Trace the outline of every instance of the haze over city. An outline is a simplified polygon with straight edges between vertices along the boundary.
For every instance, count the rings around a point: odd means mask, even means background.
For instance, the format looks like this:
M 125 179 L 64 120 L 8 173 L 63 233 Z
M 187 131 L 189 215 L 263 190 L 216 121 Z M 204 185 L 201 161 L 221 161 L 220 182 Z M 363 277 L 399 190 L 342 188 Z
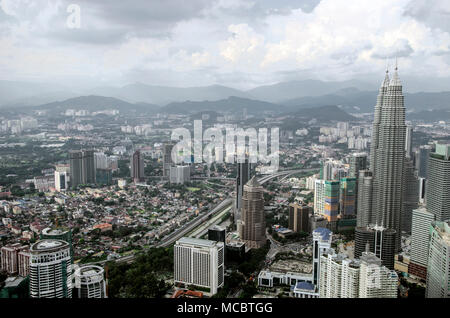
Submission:
M 302 313 L 309 302 L 317 313 L 363 313 L 352 306 L 368 298 L 410 299 L 419 306 L 425 298 L 450 298 L 450 2 L 445 0 L 391 0 L 369 1 L 341 0 L 189 0 L 106 1 L 70 0 L 0 0 L 0 298 L 34 298 L 103 299 L 104 303 L 118 305 L 123 298 L 145 298 L 145 313 L 160 309 L 168 313 L 193 313 L 207 316 L 222 313 Z M 342 298 L 343 311 L 333 304 L 332 298 Z M 387 309 L 371 302 L 371 308 L 388 313 Z

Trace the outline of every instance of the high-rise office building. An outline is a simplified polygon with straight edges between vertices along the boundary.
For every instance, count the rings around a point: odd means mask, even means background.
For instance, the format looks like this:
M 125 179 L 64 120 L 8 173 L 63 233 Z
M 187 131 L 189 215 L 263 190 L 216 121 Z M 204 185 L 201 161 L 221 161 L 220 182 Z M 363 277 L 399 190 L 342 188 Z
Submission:
M 412 162 L 409 158 L 405 158 L 404 175 L 403 198 L 401 216 L 401 231 L 411 235 L 412 211 L 418 207 L 419 199 L 419 181 L 415 172 Z
M 353 218 L 357 215 L 355 213 L 356 193 L 356 178 L 350 177 L 345 177 L 340 180 L 340 218 Z
M 426 210 L 426 208 L 422 207 L 414 210 L 413 209 L 412 216 L 411 243 L 410 262 L 408 266 L 408 273 L 424 280 L 426 280 L 428 258 L 428 254 L 430 235 L 430 228 L 431 224 L 435 219 L 435 215 Z
M 136 150 L 133 154 L 130 161 L 130 165 L 131 177 L 134 181 L 136 183 L 142 182 L 144 179 L 144 162 L 143 157 L 140 151 Z
M 373 175 L 371 171 L 367 170 L 362 170 L 359 172 L 358 185 L 358 189 L 357 226 L 360 227 L 367 227 L 371 224 L 375 223 L 375 218 L 372 212 L 373 202 L 372 204 L 373 182 Z
M 425 203 L 425 198 L 426 188 L 426 181 L 428 181 L 424 178 L 420 178 L 419 176 L 418 180 L 419 184 L 419 202 L 423 204 Z
M 106 169 L 96 169 L 96 183 L 99 185 L 104 185 L 108 186 L 112 184 L 112 169 L 108 168 Z
M 419 177 L 427 179 L 428 177 L 428 161 L 432 150 L 432 146 L 430 145 L 422 145 L 416 150 L 415 155 L 415 163 L 417 172 Z
M 75 188 L 79 185 L 85 183 L 83 182 L 82 163 L 83 153 L 80 151 L 70 151 L 69 153 L 70 169 L 70 178 L 71 188 Z
M 170 143 L 167 143 L 163 145 L 163 176 L 169 178 L 170 174 L 170 168 L 173 163 L 173 161 L 171 155 L 174 144 Z
M 94 157 L 94 150 L 83 150 L 82 163 L 82 179 L 84 184 L 92 184 L 96 182 L 95 166 Z
M 74 188 L 81 184 L 92 184 L 96 182 L 95 166 L 94 157 L 94 150 L 74 150 L 69 152 L 70 170 L 70 177 L 71 187 Z
M 397 298 L 398 288 L 398 274 L 393 270 L 383 266 L 381 261 L 374 253 L 368 252 L 363 252 L 360 258 L 359 296 L 359 298 Z
M 55 180 L 55 189 L 58 191 L 62 191 L 67 190 L 68 186 L 68 176 L 67 172 L 63 171 L 56 171 L 54 172 Z
M 350 162 L 349 177 L 358 178 L 359 174 L 359 171 L 364 170 L 366 170 L 368 166 L 367 163 L 367 153 L 363 152 L 364 153 L 353 153 L 350 157 Z
M 252 164 L 250 163 L 249 162 L 246 158 L 244 162 L 237 162 L 236 191 L 235 213 L 237 214 L 237 217 L 235 217 L 235 220 L 239 220 L 241 210 L 242 202 L 242 197 L 244 189 L 244 185 L 251 179 L 252 175 Z
M 226 239 L 226 230 L 225 228 L 218 225 L 216 225 L 208 229 L 208 240 L 219 242 L 223 242 L 225 245 Z
M 339 214 L 340 192 L 340 185 L 339 181 L 335 181 L 325 180 L 324 199 L 324 211 L 323 215 L 327 220 L 329 222 L 336 222 Z
M 74 273 L 75 279 L 75 290 L 78 298 L 106 298 L 106 286 L 104 276 L 104 271 L 102 267 L 94 265 L 85 265 L 76 269 Z
M 412 137 L 413 131 L 412 126 L 408 125 L 406 127 L 405 146 L 405 157 L 411 160 L 411 162 L 413 161 L 412 158 Z
M 450 220 L 445 221 L 433 221 L 430 227 L 430 235 L 427 272 L 426 289 L 426 298 L 450 298 Z
M 174 280 L 175 284 L 184 284 L 186 287 L 192 285 L 209 289 L 208 294 L 214 295 L 224 282 L 224 243 L 213 241 L 184 237 L 177 241 L 174 247 Z
M 71 255 L 72 261 L 73 259 L 73 251 L 72 238 L 72 234 L 71 229 L 62 227 L 55 227 L 53 228 L 49 227 L 43 229 L 40 235 L 40 239 L 43 240 L 47 239 L 54 240 L 62 240 L 68 243 Z
M 190 177 L 191 169 L 189 165 L 175 165 L 170 167 L 170 178 L 169 176 L 170 183 L 177 184 L 183 184 L 190 181 Z
M 72 281 L 70 248 L 68 243 L 61 240 L 40 240 L 32 245 L 30 251 L 31 255 L 30 270 L 30 298 L 72 298 Z
M 338 254 L 332 249 L 327 249 L 321 257 L 320 286 L 319 290 L 320 298 L 359 298 L 359 276 L 360 274 L 359 261 L 350 259 L 344 254 Z
M 94 161 L 95 169 L 108 169 L 109 167 L 108 161 L 108 157 L 105 153 L 101 152 L 95 152 L 94 155 Z
M 289 206 L 289 229 L 295 232 L 302 232 L 309 233 L 309 217 L 311 212 L 311 208 L 305 205 L 300 205 L 296 203 L 291 203 Z
M 260 185 L 255 176 L 253 176 L 248 183 L 244 185 L 244 189 L 242 199 L 242 214 L 240 222 L 240 237 L 245 243 L 248 248 L 261 248 L 266 242 L 266 237 L 265 233 L 266 227 L 265 221 L 264 206 L 263 187 Z
M 320 279 L 321 261 L 321 257 L 325 252 L 327 250 L 331 248 L 332 236 L 333 233 L 327 228 L 318 228 L 313 231 L 313 284 L 316 286 L 320 286 Z
M 397 298 L 397 287 L 398 277 L 394 270 L 390 270 L 383 265 L 380 259 L 370 252 L 363 252 L 359 259 L 349 259 L 346 254 L 338 254 L 332 249 L 327 249 L 321 257 L 320 286 L 319 290 L 320 294 L 320 298 Z
M 367 153 L 363 152 L 364 153 L 353 153 L 351 157 L 350 158 L 350 162 L 349 177 L 356 178 L 355 196 L 354 213 L 356 215 L 357 215 L 358 207 L 358 197 L 359 183 L 359 179 L 360 171 L 363 171 L 369 168 L 368 167 Z
M 395 230 L 391 229 L 387 229 L 379 226 L 370 225 L 366 227 L 356 227 L 355 232 L 355 244 L 354 257 L 359 259 L 367 247 L 367 242 L 369 245 L 369 251 L 372 251 L 382 261 L 383 265 L 392 270 L 394 269 L 395 244 L 396 234 Z
M 430 153 L 428 161 L 428 172 L 427 189 L 425 194 L 427 210 L 436 216 L 436 221 L 445 221 L 450 219 L 450 144 L 447 145 L 443 144 L 436 144 L 436 152 Z

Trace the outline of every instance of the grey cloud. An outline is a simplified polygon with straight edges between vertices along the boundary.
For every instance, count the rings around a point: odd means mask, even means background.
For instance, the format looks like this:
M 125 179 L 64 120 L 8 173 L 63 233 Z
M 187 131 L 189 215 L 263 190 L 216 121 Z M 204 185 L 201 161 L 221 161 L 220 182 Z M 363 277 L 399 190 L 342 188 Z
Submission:
M 402 39 L 402 40 L 397 41 L 396 45 L 395 45 L 391 47 L 380 47 L 375 50 L 376 51 L 372 53 L 372 58 L 383 59 L 390 58 L 403 57 L 407 57 L 411 55 L 414 51 L 407 40 L 406 39 Z
M 433 28 L 437 28 L 450 33 L 450 7 L 447 0 L 443 1 L 437 0 L 412 0 L 405 9 L 404 16 L 410 16 L 420 21 Z

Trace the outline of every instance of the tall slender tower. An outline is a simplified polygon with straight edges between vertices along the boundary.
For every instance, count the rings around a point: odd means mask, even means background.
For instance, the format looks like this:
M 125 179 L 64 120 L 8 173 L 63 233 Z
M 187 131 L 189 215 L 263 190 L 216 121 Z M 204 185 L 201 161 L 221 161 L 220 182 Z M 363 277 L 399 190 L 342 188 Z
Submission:
M 258 182 L 254 175 L 251 180 L 244 186 L 244 190 L 242 198 L 242 214 L 240 230 L 240 236 L 249 248 L 260 248 L 266 243 L 265 230 L 266 228 L 265 223 L 264 206 L 263 187 Z
M 373 142 L 374 146 L 372 155 L 374 159 L 372 168 L 374 173 L 373 213 L 375 213 L 377 225 L 396 231 L 396 251 L 400 250 L 401 228 L 401 216 L 403 193 L 406 130 L 405 117 L 404 97 L 402 91 L 402 84 L 399 78 L 396 65 L 394 74 L 383 97 L 381 108 L 375 109 L 374 130 L 379 135 L 373 135 Z
M 143 156 L 142 156 L 140 151 L 136 150 L 133 154 L 130 161 L 131 171 L 131 176 L 133 179 L 135 183 L 143 181 L 144 177 L 144 165 Z
M 381 120 L 381 111 L 384 101 L 384 97 L 387 92 L 389 84 L 389 77 L 388 70 L 386 70 L 385 78 L 380 87 L 375 108 L 374 117 L 373 127 L 372 132 L 372 137 L 370 153 L 370 169 L 372 172 L 375 171 L 375 154 L 379 144 L 379 128 Z

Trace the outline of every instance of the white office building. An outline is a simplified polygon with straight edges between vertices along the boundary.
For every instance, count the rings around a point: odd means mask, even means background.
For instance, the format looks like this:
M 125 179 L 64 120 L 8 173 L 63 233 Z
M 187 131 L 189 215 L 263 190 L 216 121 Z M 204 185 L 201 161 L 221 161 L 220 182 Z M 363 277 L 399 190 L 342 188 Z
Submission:
M 104 277 L 104 271 L 102 267 L 94 265 L 88 265 L 77 268 L 75 271 L 75 286 L 77 289 L 78 294 L 78 298 L 106 298 L 106 287 Z
M 31 246 L 30 251 L 31 255 L 30 264 L 30 298 L 72 298 L 72 267 L 71 262 L 70 247 L 69 243 L 61 240 L 45 239 L 37 242 Z
M 55 189 L 60 192 L 66 190 L 68 187 L 68 175 L 66 171 L 56 171 L 54 172 L 55 180 Z
M 170 183 L 181 184 L 183 184 L 190 181 L 190 166 L 186 165 L 184 166 L 179 165 L 175 166 L 171 166 L 170 169 Z
M 332 233 L 329 229 L 325 228 L 321 228 L 319 227 L 313 231 L 313 284 L 320 289 L 320 276 L 321 256 L 325 251 L 331 248 L 332 237 Z
M 320 292 L 320 298 L 358 298 L 359 294 L 359 286 L 360 264 L 359 260 L 348 259 L 346 254 L 336 254 L 333 249 L 328 249 L 321 257 L 320 286 L 319 290 Z
M 381 259 L 375 256 L 375 254 L 370 252 L 363 252 L 360 258 L 361 264 L 360 263 L 359 290 L 359 298 L 397 298 L 398 280 L 398 276 L 394 270 L 390 270 L 386 267 L 381 265 Z
M 222 287 L 224 283 L 224 243 L 207 240 L 184 237 L 177 241 L 174 247 L 174 281 L 175 285 L 180 284 L 187 286 L 193 285 L 205 289 L 209 289 L 208 294 L 213 295 L 217 293 L 218 288 Z
M 416 276 L 425 280 L 426 278 L 426 270 L 428 261 L 428 257 L 430 234 L 430 228 L 431 224 L 435 219 L 435 215 L 427 211 L 427 209 L 423 207 L 412 211 L 411 245 L 411 253 L 410 263 L 408 269 L 409 274 Z
M 430 229 L 430 235 L 427 274 L 426 298 L 450 298 L 450 220 L 446 221 L 447 222 L 437 221 L 432 222 Z

